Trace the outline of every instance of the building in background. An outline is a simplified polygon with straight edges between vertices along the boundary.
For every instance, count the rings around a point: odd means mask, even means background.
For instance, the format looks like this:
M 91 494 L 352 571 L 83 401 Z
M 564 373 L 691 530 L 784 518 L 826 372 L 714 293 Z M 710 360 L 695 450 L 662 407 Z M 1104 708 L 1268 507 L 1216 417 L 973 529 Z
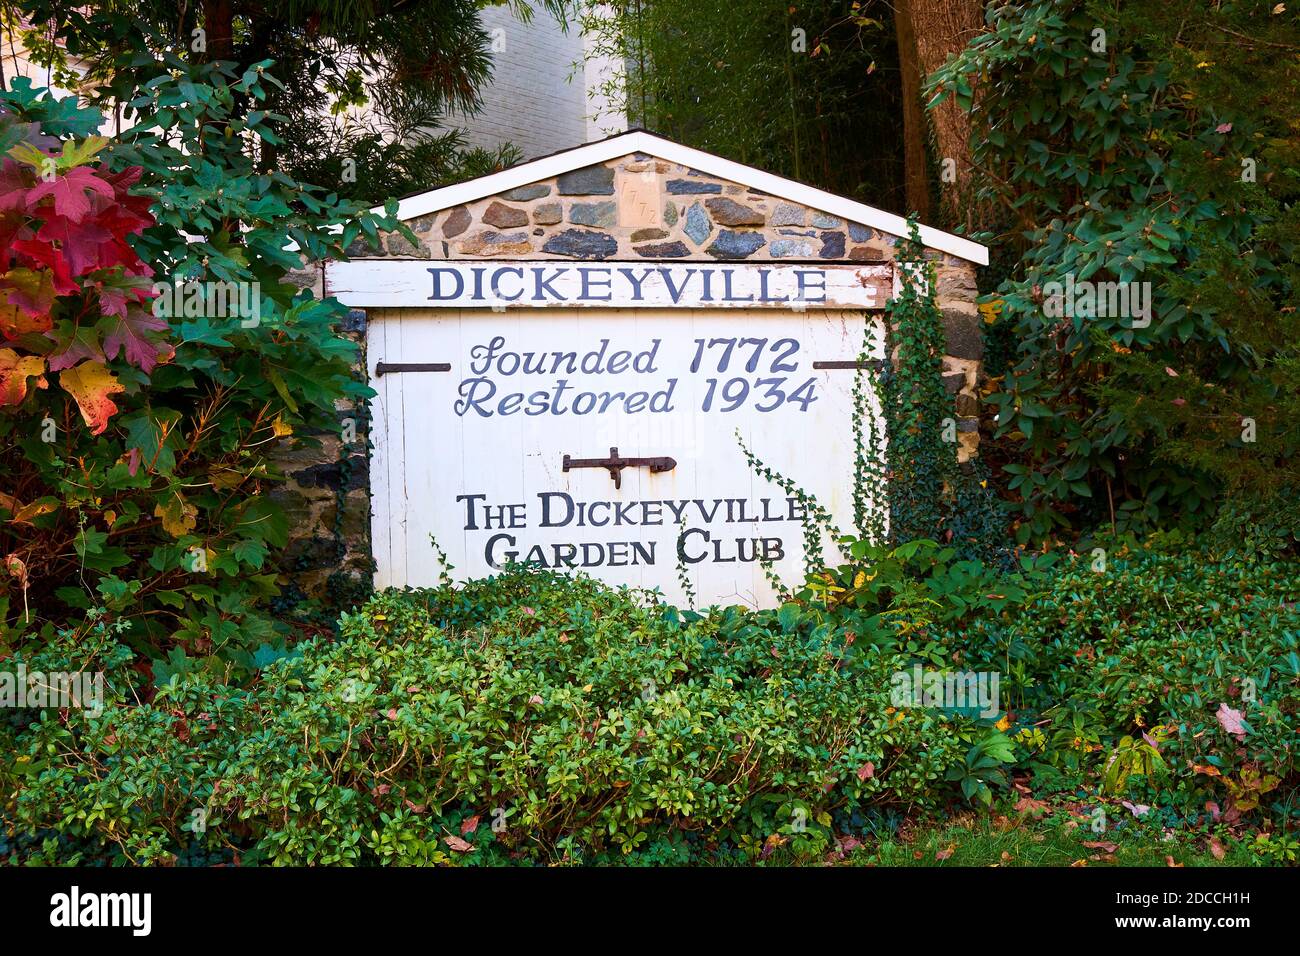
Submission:
M 602 138 L 627 129 L 626 117 L 613 110 L 604 91 L 621 66 L 609 58 L 596 55 L 576 23 L 565 27 L 544 11 L 537 10 L 528 22 L 521 21 L 508 6 L 486 7 L 479 15 L 491 41 L 493 64 L 492 79 L 480 89 L 482 108 L 476 114 L 450 117 L 448 123 L 463 130 L 468 144 L 493 150 L 509 142 L 519 148 L 526 160 Z

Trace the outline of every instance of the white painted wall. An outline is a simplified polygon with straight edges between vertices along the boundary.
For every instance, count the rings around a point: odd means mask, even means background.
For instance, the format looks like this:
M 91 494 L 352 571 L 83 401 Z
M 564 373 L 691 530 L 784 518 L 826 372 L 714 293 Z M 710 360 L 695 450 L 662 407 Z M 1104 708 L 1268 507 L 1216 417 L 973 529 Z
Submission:
M 482 109 L 477 114 L 451 118 L 450 123 L 464 130 L 468 143 L 492 149 L 511 142 L 529 159 L 579 145 L 625 129 L 627 124 L 608 114 L 594 118 L 594 111 L 606 109 L 601 103 L 591 104 L 587 92 L 600 84 L 602 71 L 615 68 L 613 63 L 586 64 L 584 55 L 585 43 L 577 24 L 565 29 L 547 13 L 537 10 L 529 23 L 522 23 L 505 7 L 485 7 L 479 15 L 490 39 L 504 48 L 494 53 L 492 79 L 481 89 Z

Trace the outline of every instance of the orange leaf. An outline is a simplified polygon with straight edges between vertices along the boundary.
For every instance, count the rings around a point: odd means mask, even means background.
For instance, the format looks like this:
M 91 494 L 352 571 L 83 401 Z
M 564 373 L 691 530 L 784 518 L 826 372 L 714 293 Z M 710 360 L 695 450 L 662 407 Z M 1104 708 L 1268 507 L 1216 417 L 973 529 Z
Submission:
M 17 405 L 25 398 L 27 391 L 27 378 L 36 377 L 38 388 L 45 388 L 47 384 L 44 376 L 45 366 L 44 359 L 39 356 L 19 356 L 14 350 L 7 348 L 0 348 L 0 405 Z
M 100 435 L 107 427 L 108 419 L 119 410 L 111 398 L 112 394 L 124 392 L 125 388 L 102 363 L 87 361 L 59 373 L 60 384 L 77 402 L 86 423 L 94 435 Z

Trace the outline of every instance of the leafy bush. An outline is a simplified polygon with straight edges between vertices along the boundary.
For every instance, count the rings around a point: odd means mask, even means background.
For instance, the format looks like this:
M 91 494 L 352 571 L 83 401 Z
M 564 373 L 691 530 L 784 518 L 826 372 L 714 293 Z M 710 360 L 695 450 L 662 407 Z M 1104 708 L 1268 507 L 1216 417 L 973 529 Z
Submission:
M 259 173 L 253 147 L 276 142 L 272 117 L 256 109 L 268 82 L 259 68 L 234 76 L 226 64 L 200 65 L 133 51 L 128 66 L 155 79 L 125 97 L 126 118 L 135 121 L 109 146 L 90 135 L 102 118 L 19 83 L 0 94 L 11 157 L 2 168 L 25 211 L 6 213 L 5 224 L 20 240 L 4 245 L 9 270 L 3 285 L 21 327 L 5 326 L 4 337 L 27 351 L 0 350 L 0 376 L 10 383 L 0 404 L 0 548 L 8 572 L 0 581 L 0 643 L 15 645 L 30 636 L 45 639 L 92 607 L 131 623 L 123 639 L 150 656 L 192 657 L 217 669 L 252 670 L 258 647 L 282 644 L 290 629 L 268 613 L 267 600 L 278 592 L 273 554 L 287 542 L 288 520 L 266 493 L 281 477 L 271 453 L 292 439 L 311 447 L 317 434 L 340 432 L 336 403 L 369 394 L 353 373 L 354 346 L 335 331 L 344 308 L 333 300 L 318 301 L 291 280 L 304 255 L 326 259 L 391 222 L 279 173 Z M 43 236 L 84 204 L 92 209 L 76 227 L 84 241 L 41 242 Z M 22 387 L 47 370 L 57 372 L 76 403 L 52 389 Z M 43 289 L 36 313 L 22 282 Z M 35 182 L 37 165 L 51 167 L 52 184 Z M 170 302 L 146 314 L 140 301 Z
M 1019 351 L 991 402 L 998 407 L 999 437 L 1016 460 L 1006 468 L 1022 542 L 1105 524 L 1139 532 L 1177 524 L 1198 528 L 1213 520 L 1217 504 L 1248 491 L 1264 498 L 1297 480 L 1300 455 L 1300 315 L 1295 308 L 1300 271 L 1295 238 L 1300 230 L 1300 137 L 1287 104 L 1300 95 L 1300 62 L 1277 51 L 1295 48 L 1300 33 L 1293 11 L 1267 3 L 1207 4 L 1197 0 L 1117 4 L 1095 0 L 1038 0 L 988 5 L 988 29 L 931 77 L 937 98 L 952 95 L 973 116 L 972 160 L 988 208 L 1006 209 L 1001 246 L 1021 251 L 1017 266 L 996 291 L 1006 332 Z M 1075 282 L 1148 283 L 1146 307 L 1123 316 L 1082 297 L 1073 309 L 1057 292 Z
M 1050 740 L 1037 762 L 1068 768 L 1092 767 L 1108 771 L 1112 789 L 1123 789 L 1130 774 L 1117 773 L 1117 765 L 1149 778 L 1151 769 L 1165 768 L 1175 787 L 1147 789 L 1162 801 L 1199 809 L 1207 799 L 1228 798 L 1225 807 L 1247 812 L 1261 805 L 1286 818 L 1291 813 L 1297 767 L 1295 745 L 1300 726 L 1300 570 L 1294 563 L 1234 558 L 1218 560 L 1193 554 L 1127 553 L 1087 555 L 1059 565 L 1030 598 L 1002 616 L 977 616 L 947 640 L 973 666 L 1002 666 L 1007 703 L 1020 728 L 1036 727 Z
M 935 808 L 954 794 L 945 777 L 998 735 L 972 718 L 930 710 L 895 710 L 890 703 L 890 675 L 909 659 L 885 651 L 846 658 L 846 636 L 835 627 L 791 605 L 778 612 L 729 611 L 682 621 L 677 612 L 584 579 L 513 570 L 462 589 L 382 595 L 345 621 L 339 643 L 312 643 L 264 668 L 261 684 L 241 692 L 200 673 L 174 675 L 146 704 L 132 702 L 150 690 L 108 650 L 69 638 L 59 652 L 101 654 L 86 664 L 109 670 L 114 702 L 102 714 L 48 712 L 17 733 L 8 816 L 18 832 L 60 834 L 50 848 L 100 844 L 114 861 L 155 862 L 221 853 L 277 863 L 445 863 L 489 858 L 596 859 L 602 852 L 658 848 L 670 837 L 757 858 L 776 841 L 814 853 L 858 811 L 871 807 Z
M 1149 805 L 1165 823 L 1272 821 L 1276 846 L 1285 846 L 1296 782 L 1294 748 L 1300 709 L 1300 576 L 1292 565 L 1116 552 L 1099 572 L 1093 556 L 1056 565 L 1027 559 L 1015 574 L 953 559 L 953 549 L 922 541 L 889 551 L 852 541 L 855 566 L 813 577 L 794 602 L 772 611 L 683 612 L 584 578 L 518 568 L 457 588 L 382 594 L 342 622 L 341 640 L 303 643 L 289 653 L 261 652 L 259 681 L 241 690 L 202 670 L 178 672 L 155 688 L 120 642 L 121 623 L 93 615 L 21 662 L 31 670 L 103 670 L 111 692 L 105 711 L 9 711 L 0 725 L 0 795 L 11 860 L 35 862 L 451 864 L 636 861 L 641 863 L 822 858 L 837 838 L 893 832 L 899 818 L 930 815 L 960 801 L 990 803 L 1015 775 L 1107 805 Z M 1001 719 L 960 707 L 900 703 L 891 692 L 896 677 L 918 665 L 932 671 L 999 672 Z

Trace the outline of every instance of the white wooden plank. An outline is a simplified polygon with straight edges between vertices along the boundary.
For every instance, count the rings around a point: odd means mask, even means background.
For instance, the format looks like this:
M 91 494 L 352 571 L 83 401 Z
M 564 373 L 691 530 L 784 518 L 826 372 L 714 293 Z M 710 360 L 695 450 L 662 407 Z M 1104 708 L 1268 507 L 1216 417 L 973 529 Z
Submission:
M 787 311 L 800 302 L 805 308 L 882 309 L 890 296 L 895 274 L 891 264 L 855 265 L 846 264 L 579 262 L 560 260 L 461 262 L 406 259 L 356 259 L 326 265 L 326 292 L 351 307 L 495 308 L 639 308 L 770 309 Z
M 405 310 L 397 322 L 382 318 L 385 362 L 451 362 L 451 373 L 389 373 L 379 381 L 388 406 L 386 505 L 376 498 L 376 531 L 385 522 L 391 538 L 386 584 L 434 585 L 440 573 L 427 538 L 434 533 L 462 579 L 492 573 L 486 547 L 493 534 L 509 533 L 515 541 L 497 548 L 527 558 L 533 548 L 549 563 L 586 545 L 596 563 L 586 571 L 608 582 L 659 587 L 670 601 L 684 600 L 677 575 L 675 506 L 692 530 L 691 556 L 714 555 L 687 567 L 701 603 L 772 603 L 774 595 L 754 555 L 753 538 L 779 539 L 784 553 L 776 570 L 789 585 L 801 581 L 803 561 L 801 524 L 789 517 L 785 492 L 752 474 L 734 438 L 738 428 L 761 459 L 822 501 L 845 532 L 852 526 L 851 370 L 813 371 L 815 360 L 850 361 L 858 356 L 864 312 L 687 311 L 682 309 L 607 311 L 572 309 L 541 313 L 438 310 Z M 562 456 L 602 458 L 614 444 L 625 457 L 670 455 L 679 462 L 673 471 L 653 476 L 644 468 L 625 468 L 619 490 L 601 468 L 561 470 Z M 634 523 L 622 526 L 588 522 L 542 527 L 541 494 L 563 491 L 590 517 L 592 503 L 605 514 L 623 502 Z M 672 383 L 670 410 L 655 413 L 611 399 L 603 411 L 571 412 L 579 394 L 659 393 Z M 473 522 L 455 496 L 469 493 L 494 508 L 491 529 L 479 509 Z M 520 413 L 539 391 L 548 405 L 539 415 Z M 789 399 L 806 383 L 807 405 Z M 725 369 L 718 370 L 724 348 L 735 340 Z M 697 371 L 691 372 L 698 339 L 703 342 Z M 517 506 L 507 528 L 501 506 Z M 554 397 L 559 381 L 566 383 L 563 402 Z M 825 539 L 822 552 L 831 558 L 834 543 Z M 711 401 L 706 404 L 710 378 L 716 380 Z M 773 400 L 773 384 L 787 399 Z M 638 366 L 627 355 L 647 355 Z
M 366 358 L 370 384 L 376 393 L 369 403 L 370 415 L 368 437 L 371 444 L 370 462 L 371 522 L 371 546 L 376 565 L 373 582 L 377 589 L 392 586 L 390 551 L 391 539 L 390 531 L 392 510 L 389 488 L 390 456 L 388 382 L 376 377 L 374 371 L 378 363 L 386 359 L 386 312 L 376 311 L 369 315 L 366 330 Z

